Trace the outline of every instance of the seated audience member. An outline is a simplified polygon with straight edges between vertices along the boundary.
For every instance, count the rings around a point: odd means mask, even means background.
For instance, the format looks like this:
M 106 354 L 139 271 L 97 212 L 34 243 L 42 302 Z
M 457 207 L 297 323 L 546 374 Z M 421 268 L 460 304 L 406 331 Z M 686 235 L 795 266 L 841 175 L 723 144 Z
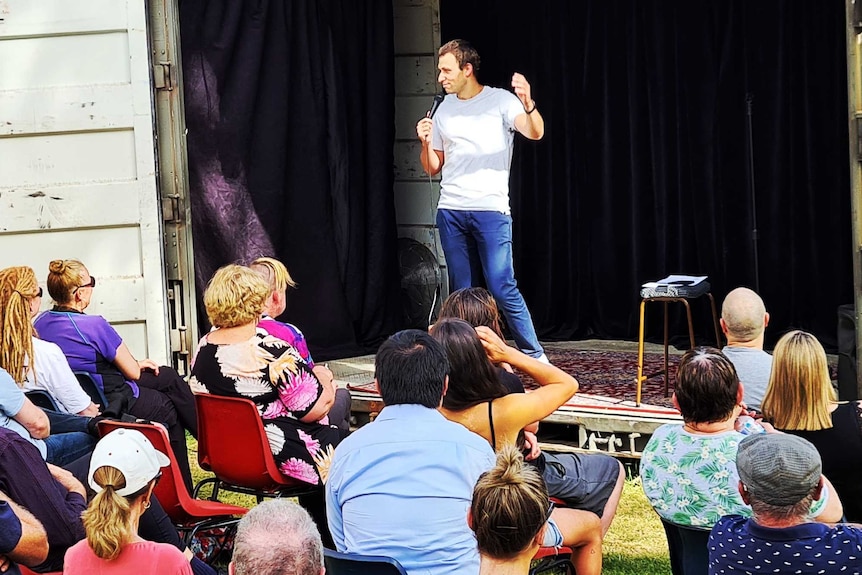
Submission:
M 317 527 L 305 509 L 293 502 L 283 499 L 273 499 L 262 502 L 248 512 L 240 521 L 234 542 L 233 557 L 229 567 L 229 575 L 324 575 L 323 546 Z
M 283 475 L 314 485 L 322 485 L 314 458 L 338 444 L 348 433 L 349 401 L 336 403 L 336 387 L 331 371 L 323 365 L 312 371 L 293 345 L 257 327 L 270 286 L 259 274 L 244 266 L 229 265 L 217 270 L 203 296 L 209 320 L 215 328 L 201 339 L 191 371 L 191 384 L 202 391 L 218 395 L 248 398 L 256 404 L 264 424 L 275 461 Z M 327 529 L 323 493 L 321 489 L 319 494 L 303 496 L 300 502 L 312 515 L 323 532 Z
M 40 573 L 62 570 L 64 555 L 69 548 L 86 537 L 81 515 L 87 507 L 85 490 L 82 481 L 87 481 L 89 458 L 81 458 L 68 466 L 71 471 L 47 464 L 40 457 L 36 448 L 16 433 L 0 428 L 0 491 L 29 511 L 44 527 L 49 545 L 48 558 L 32 569 Z M 139 533 L 144 539 L 171 544 L 183 552 L 196 575 L 215 575 L 215 571 L 194 556 L 181 540 L 166 514 L 154 497 L 151 506 L 141 517 Z
M 335 385 L 331 372 L 325 368 L 315 374 L 293 346 L 256 326 L 270 287 L 260 275 L 244 266 L 228 265 L 218 270 L 211 280 L 204 295 L 204 301 L 209 319 L 214 327 L 200 342 L 192 370 L 192 385 L 202 386 L 202 391 L 218 395 L 251 399 L 256 403 L 266 427 L 274 457 L 284 475 L 313 484 L 320 484 L 313 458 L 319 451 L 338 444 L 344 435 L 334 423 L 344 423 L 350 414 L 330 412 L 335 396 Z M 319 421 L 328 414 L 333 424 L 323 424 Z
M 268 282 L 270 291 L 264 304 L 263 314 L 258 326 L 263 328 L 269 333 L 286 341 L 295 347 L 302 357 L 311 368 L 315 367 L 302 332 L 294 325 L 276 320 L 287 308 L 286 291 L 288 287 L 297 287 L 284 264 L 276 259 L 268 257 L 261 257 L 254 260 L 249 266 L 253 270 L 258 273 Z
M 494 450 L 507 445 L 517 445 L 519 433 L 525 426 L 550 414 L 577 391 L 577 382 L 559 368 L 531 357 L 509 346 L 487 327 L 474 328 L 461 319 L 447 318 L 436 323 L 432 331 L 432 336 L 444 346 L 450 366 L 449 386 L 440 411 L 446 418 L 458 423 L 486 439 Z M 577 571 L 582 575 L 601 572 L 602 555 L 594 550 L 601 547 L 602 530 L 599 518 L 614 487 L 619 465 L 613 460 L 612 465 L 591 470 L 597 476 L 588 478 L 582 469 L 579 503 L 589 510 L 560 508 L 552 512 L 545 534 L 544 547 L 569 546 L 573 548 Z M 491 361 L 505 361 L 531 375 L 540 384 L 540 389 L 526 394 L 509 394 L 497 378 Z
M 0 368 L 0 427 L 14 431 L 34 445 L 38 450 L 42 458 L 55 465 L 64 465 L 90 453 L 95 445 L 95 438 L 86 432 L 90 419 L 82 417 L 46 411 L 35 406 L 26 396 L 6 371 Z
M 840 525 L 832 526 L 810 521 L 811 505 L 825 495 L 825 479 L 822 475 L 820 456 L 814 446 L 804 439 L 787 434 L 772 433 L 747 436 L 739 446 L 736 463 L 739 474 L 738 492 L 754 513 L 751 518 L 735 515 L 724 516 L 713 527 L 709 540 L 709 574 L 799 573 L 832 575 L 861 572 L 862 568 L 862 526 Z
M 759 411 L 768 384 L 773 358 L 763 350 L 764 332 L 769 320 L 769 315 L 766 311 L 764 303 L 758 294 L 748 288 L 740 287 L 731 291 L 724 300 L 722 307 L 721 327 L 728 344 L 721 350 L 733 364 L 740 380 L 745 388 L 744 400 L 748 408 Z
M 474 489 L 468 522 L 475 534 L 481 559 L 480 575 L 489 575 L 503 573 L 514 575 L 528 575 L 532 559 L 541 545 L 553 505 L 549 505 L 548 492 L 539 473 L 534 467 L 527 465 L 519 451 L 513 445 L 507 445 L 498 452 L 496 466 L 481 475 Z M 591 551 L 601 556 L 600 542 L 598 547 Z
M 600 454 L 556 454 L 540 452 L 535 434 L 538 428 L 538 421 L 524 428 L 527 452 L 525 456 L 528 462 L 540 470 L 550 495 L 564 501 L 568 507 L 595 512 L 601 519 L 603 534 L 607 532 L 616 512 L 624 484 L 625 472 L 621 463 L 613 457 Z M 462 319 L 474 327 L 485 326 L 491 329 L 502 339 L 498 308 L 492 295 L 484 288 L 470 287 L 454 291 L 442 304 L 439 319 L 451 318 Z M 502 362 L 494 368 L 498 377 L 508 393 L 524 393 L 524 387 L 517 375 L 509 371 L 511 367 Z M 450 357 L 451 380 L 460 369 Z
M 643 489 L 652 506 L 663 519 L 682 525 L 712 527 L 723 515 L 734 514 L 750 516 L 752 511 L 740 496 L 736 488 L 738 477 L 735 461 L 739 443 L 745 436 L 735 429 L 735 421 L 742 411 L 743 386 L 739 381 L 732 363 L 716 348 L 698 348 L 684 353 L 678 366 L 673 403 L 680 411 L 685 424 L 666 424 L 655 430 L 643 452 L 640 470 Z M 810 511 L 819 521 L 839 521 L 843 513 L 838 496 L 830 489 L 829 497 L 821 499 Z M 771 426 L 763 424 L 769 432 Z
M 494 465 L 494 455 L 487 441 L 458 424 L 447 420 L 439 411 L 447 385 L 448 361 L 441 345 L 426 333 L 416 330 L 406 330 L 395 334 L 382 344 L 376 355 L 375 379 L 385 407 L 373 422 L 357 430 L 336 449 L 326 484 L 326 500 L 329 525 L 336 548 L 340 552 L 391 557 L 399 561 L 411 575 L 478 574 L 479 556 L 474 537 L 466 521 L 474 485 L 481 474 Z
M 269 285 L 270 292 L 264 304 L 262 317 L 258 323 L 258 327 L 293 346 L 319 379 L 326 379 L 329 375 L 327 366 L 316 366 L 312 359 L 303 334 L 296 326 L 275 320 L 286 310 L 286 290 L 288 286 L 292 287 L 296 286 L 287 269 L 281 262 L 273 258 L 262 257 L 255 259 L 249 267 L 263 277 Z M 334 413 L 349 413 L 351 397 L 349 391 L 345 388 L 337 388 L 335 394 L 334 405 L 332 409 Z M 336 423 L 344 434 L 349 432 L 348 418 Z
M 39 521 L 29 512 L 9 499 L 4 493 L 0 492 L 0 571 L 8 575 L 18 575 L 20 572 L 15 563 L 32 566 L 42 563 L 46 559 L 48 552 L 48 540 L 44 529 Z
M 763 405 L 764 416 L 779 430 L 805 438 L 815 446 L 822 460 L 823 472 L 831 481 L 841 499 L 847 521 L 862 522 L 862 402 L 838 402 L 830 378 L 825 351 L 814 336 L 801 330 L 784 334 L 775 347 L 773 368 Z
M 187 485 L 191 488 L 191 477 L 187 453 L 185 429 L 197 438 L 197 422 L 193 396 L 187 383 L 172 368 L 157 365 L 152 359 L 137 361 L 115 329 L 101 316 L 84 314 L 84 310 L 89 306 L 97 281 L 78 260 L 55 260 L 49 263 L 48 290 L 56 306 L 38 317 L 34 325 L 41 337 L 58 345 L 65 355 L 73 371 L 86 371 L 104 392 L 108 405 L 102 407 L 103 415 L 115 417 L 126 414 L 160 423 L 166 426 L 174 453 Z
M 192 569 L 180 550 L 169 544 L 146 541 L 138 535 L 140 517 L 151 504 L 152 492 L 161 474 L 161 468 L 171 464 L 167 456 L 156 450 L 145 436 L 137 430 L 119 429 L 108 434 L 99 441 L 90 460 L 89 485 L 97 493 L 82 516 L 86 538 L 67 550 L 64 563 L 64 575 L 87 574 L 97 572 L 104 575 L 129 573 L 158 575 L 165 574 L 192 575 Z
M 99 409 L 81 387 L 70 367 L 63 352 L 53 343 L 39 339 L 30 321 L 39 312 L 43 290 L 38 286 L 35 274 L 31 268 L 23 266 L 0 269 L 0 325 L 3 335 L 0 345 L 0 367 L 9 372 L 18 385 L 26 390 L 42 389 L 52 396 L 61 412 L 91 417 L 99 415 Z

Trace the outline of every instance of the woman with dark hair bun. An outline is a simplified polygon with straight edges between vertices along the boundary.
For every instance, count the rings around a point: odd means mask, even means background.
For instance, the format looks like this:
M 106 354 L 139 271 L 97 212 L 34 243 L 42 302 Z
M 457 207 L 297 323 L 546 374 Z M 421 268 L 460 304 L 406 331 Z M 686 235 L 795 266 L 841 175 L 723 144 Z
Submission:
M 625 472 L 621 463 L 613 457 L 602 454 L 554 454 L 541 452 L 535 434 L 538 430 L 538 419 L 525 426 L 521 437 L 525 438 L 525 459 L 540 470 L 551 496 L 563 500 L 569 507 L 591 511 L 600 517 L 603 534 L 607 532 L 616 513 L 624 484 Z M 457 375 L 450 376 L 472 384 L 468 386 L 452 385 L 448 405 L 452 406 L 458 396 L 465 393 L 471 398 L 485 401 L 508 394 L 524 393 L 524 385 L 506 362 L 500 362 L 495 366 L 478 359 L 479 354 L 484 358 L 484 349 L 479 349 L 480 353 L 470 357 L 449 358 Z M 484 288 L 470 287 L 455 291 L 443 302 L 439 318 L 460 318 L 474 327 L 486 326 L 502 340 L 502 333 L 497 305 L 492 295 Z M 452 345 L 446 350 L 460 356 L 470 348 L 462 343 L 458 345 Z M 488 383 L 495 376 L 498 383 Z M 522 446 L 520 436 L 518 445 Z

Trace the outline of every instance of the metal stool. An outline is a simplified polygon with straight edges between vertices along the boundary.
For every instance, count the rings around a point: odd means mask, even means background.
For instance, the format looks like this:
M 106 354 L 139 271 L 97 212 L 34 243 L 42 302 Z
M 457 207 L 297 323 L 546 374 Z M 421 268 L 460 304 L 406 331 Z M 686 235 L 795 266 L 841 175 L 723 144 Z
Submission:
M 668 397 L 668 334 L 669 330 L 668 309 L 668 302 L 678 302 L 683 304 L 686 310 L 691 350 L 695 347 L 695 342 L 691 311 L 689 303 L 689 299 L 696 299 L 704 295 L 708 297 L 710 302 L 716 338 L 716 346 L 721 348 L 719 323 L 714 299 L 710 291 L 706 292 L 689 297 L 679 296 L 665 296 L 645 297 L 641 298 L 640 309 L 638 351 L 638 370 L 636 384 L 636 405 L 640 406 L 641 401 L 642 383 L 647 380 L 660 374 L 664 375 L 664 395 Z M 644 341 L 645 307 L 647 302 L 664 302 L 664 369 L 648 375 L 643 375 Z

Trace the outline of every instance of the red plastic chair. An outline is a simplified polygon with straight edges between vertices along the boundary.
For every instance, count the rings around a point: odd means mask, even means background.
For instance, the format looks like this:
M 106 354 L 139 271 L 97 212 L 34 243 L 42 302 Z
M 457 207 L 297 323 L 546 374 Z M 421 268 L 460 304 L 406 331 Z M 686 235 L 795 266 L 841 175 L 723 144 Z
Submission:
M 156 449 L 166 454 L 170 461 L 169 469 L 164 471 L 154 490 L 155 495 L 174 525 L 183 536 L 184 543 L 188 544 L 199 531 L 218 528 L 231 527 L 239 522 L 238 516 L 244 515 L 249 509 L 216 501 L 195 499 L 189 495 L 173 452 L 165 429 L 157 425 L 103 420 L 97 425 L 102 436 L 118 428 L 135 429 L 143 433 Z
M 206 394 L 195 394 L 198 425 L 198 459 L 201 467 L 214 473 L 215 477 L 203 480 L 195 488 L 194 493 L 196 497 L 204 485 L 213 483 L 212 499 L 216 500 L 220 489 L 255 495 L 259 503 L 266 497 L 293 497 L 310 494 L 319 494 L 322 488 L 283 475 L 279 470 L 272 454 L 263 424 L 256 405 L 249 399 Z

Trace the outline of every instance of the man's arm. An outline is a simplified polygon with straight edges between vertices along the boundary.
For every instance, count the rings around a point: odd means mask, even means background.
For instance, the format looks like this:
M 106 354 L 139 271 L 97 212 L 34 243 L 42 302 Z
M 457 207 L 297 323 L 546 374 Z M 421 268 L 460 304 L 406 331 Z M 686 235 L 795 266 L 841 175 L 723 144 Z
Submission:
M 442 168 L 445 159 L 443 151 L 433 149 L 432 140 L 433 120 L 427 117 L 421 119 L 418 123 L 416 129 L 418 138 L 422 144 L 420 155 L 420 160 L 424 170 L 429 176 L 433 176 L 439 173 Z
M 534 140 L 538 140 L 542 138 L 544 134 L 544 121 L 540 113 L 536 108 L 536 103 L 532 98 L 530 85 L 522 74 L 514 73 L 512 80 L 512 86 L 516 96 L 519 98 L 524 108 L 524 113 L 520 114 L 516 117 L 514 122 L 516 130 L 529 139 Z
M 9 499 L 7 495 L 0 490 L 0 530 L 7 534 L 13 531 L 21 531 L 18 540 L 14 547 L 0 549 L 8 558 L 16 562 L 29 566 L 37 565 L 45 561 L 48 553 L 48 542 L 45 530 L 40 522 L 29 512 Z
M 42 439 L 47 438 L 50 434 L 50 425 L 49 420 L 44 411 L 34 405 L 29 399 L 25 398 L 22 407 L 12 418 L 25 427 L 32 437 L 36 439 Z

